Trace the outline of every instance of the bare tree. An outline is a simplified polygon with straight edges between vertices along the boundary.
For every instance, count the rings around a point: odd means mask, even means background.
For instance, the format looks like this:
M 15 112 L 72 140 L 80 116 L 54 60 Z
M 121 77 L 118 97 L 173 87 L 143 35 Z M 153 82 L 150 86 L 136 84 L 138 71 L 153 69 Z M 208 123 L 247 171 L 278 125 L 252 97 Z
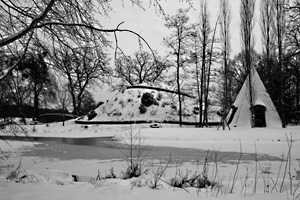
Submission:
M 9 88 L 8 85 L 4 82 L 0 82 L 0 117 L 4 119 L 8 116 L 7 115 L 6 111 L 8 104 L 9 106 L 8 93 Z
M 68 86 L 65 84 L 60 83 L 61 85 L 61 87 L 58 87 L 57 92 L 56 98 L 57 96 L 58 109 L 60 109 L 63 116 L 63 127 L 65 124 L 65 113 L 68 109 L 70 105 L 71 107 L 72 100 L 69 92 L 66 92 L 65 89 Z
M 286 29 L 286 12 L 285 8 L 286 4 L 286 0 L 275 0 L 275 16 L 276 22 L 275 20 L 274 28 L 276 36 L 275 35 L 277 43 L 276 44 L 278 65 L 280 85 L 280 112 L 282 123 L 282 127 L 285 128 L 286 126 L 286 113 L 285 108 L 286 106 L 284 102 L 285 102 L 285 96 L 284 92 L 285 88 L 285 75 L 286 71 L 284 68 L 283 60 L 284 50 L 284 46 L 283 46 Z
M 299 28 L 300 24 L 300 1 L 296 0 L 295 0 L 290 4 L 292 5 L 285 5 L 287 6 L 288 16 L 288 22 L 286 28 L 287 29 L 286 34 L 286 39 L 285 41 L 287 46 L 289 46 L 289 48 L 285 59 L 289 59 L 291 57 L 296 56 L 300 54 L 300 32 Z
M 275 15 L 275 6 L 274 1 L 270 0 L 261 0 L 260 5 L 260 24 L 261 32 L 262 38 L 261 36 L 262 44 L 262 49 L 267 61 L 271 59 L 271 56 L 275 54 L 275 35 L 274 31 Z M 267 62 L 267 68 L 270 67 Z
M 157 56 L 155 60 L 152 55 L 150 53 L 140 50 L 142 51 L 135 52 L 133 56 L 129 56 L 123 55 L 117 59 L 116 64 L 116 69 L 117 77 L 122 79 L 124 83 L 125 82 L 129 83 L 130 85 L 134 85 L 144 83 L 153 83 L 157 81 L 157 80 L 161 80 L 163 76 L 163 72 L 169 68 L 170 67 L 167 60 L 164 61 Z
M 199 106 L 199 124 L 202 128 L 203 124 L 203 105 L 206 88 L 207 72 L 208 61 L 208 57 L 207 53 L 209 48 L 209 38 L 211 33 L 210 20 L 210 16 L 208 12 L 207 5 L 207 0 L 201 0 L 200 5 L 199 26 L 199 33 L 201 49 L 201 76 L 200 85 Z
M 191 51 L 191 62 L 195 64 L 195 72 L 196 86 L 196 90 L 198 101 L 198 107 L 200 108 L 201 105 L 200 100 L 201 95 L 200 82 L 200 65 L 199 60 L 200 62 L 200 56 L 197 55 L 200 55 L 201 50 L 199 38 L 199 30 L 194 30 L 196 31 L 191 32 L 191 36 L 193 49 Z M 199 114 L 199 126 L 201 125 L 200 116 L 200 111 Z M 198 27 L 197 25 L 196 27 Z M 201 114 L 202 116 L 202 113 Z
M 17 106 L 19 110 L 19 112 L 24 124 L 26 124 L 25 116 L 23 112 L 23 107 L 25 102 L 30 99 L 31 92 L 30 83 L 28 76 L 26 72 L 24 72 L 25 69 L 22 63 L 18 63 L 17 68 L 10 72 L 8 76 L 6 76 L 5 80 L 9 88 L 9 97 Z M 10 66 L 14 65 L 16 61 L 17 62 L 18 58 L 13 57 L 9 57 L 8 60 L 7 65 Z
M 300 54 L 300 29 L 299 31 L 300 23 L 300 1 L 295 0 L 290 4 L 292 5 L 287 5 L 287 9 L 288 13 L 287 12 L 288 17 L 286 29 L 287 29 L 286 34 L 286 40 L 285 38 L 286 46 L 290 47 L 289 48 L 286 56 L 286 59 L 289 59 L 290 57 L 297 56 Z
M 258 71 L 270 95 L 274 101 L 277 94 L 277 89 L 275 90 L 272 89 L 277 78 L 276 61 L 276 42 L 274 26 L 275 24 L 275 1 L 267 0 L 261 0 L 260 5 L 260 27 L 261 31 L 262 53 L 262 64 L 261 62 L 262 67 L 259 68 Z
M 9 94 L 9 86 L 7 82 L 5 81 L 0 81 L 0 117 L 4 119 L 6 119 L 7 115 L 6 111 L 9 104 L 9 98 L 8 100 Z M 7 57 L 4 53 L 0 51 L 0 74 L 4 69 L 5 71 L 6 66 L 5 66 L 7 61 Z
M 210 83 L 212 78 L 211 67 L 214 60 L 218 57 L 218 53 L 216 52 L 214 52 L 214 47 L 216 40 L 216 35 L 217 27 L 219 22 L 219 18 L 218 18 L 215 23 L 214 30 L 213 28 L 212 35 L 210 41 L 210 46 L 207 53 L 208 55 L 208 61 L 207 78 L 205 91 L 204 102 L 204 113 L 203 126 L 209 127 L 208 126 L 208 117 L 209 101 L 210 87 Z
M 57 48 L 53 48 L 52 55 L 51 56 L 54 62 L 55 66 L 61 73 L 67 81 L 67 87 L 72 99 L 73 109 L 73 113 L 77 115 L 81 115 L 81 105 L 84 93 L 88 89 L 101 82 L 104 82 L 110 74 L 108 67 L 108 60 L 102 50 L 96 46 L 87 46 L 85 47 L 71 50 L 65 47 Z
M 254 38 L 252 31 L 253 31 L 254 21 L 255 0 L 241 0 L 240 8 L 240 12 L 241 22 L 240 26 L 242 54 L 243 54 L 244 62 L 243 64 L 247 72 L 249 78 L 248 81 L 248 89 L 249 99 L 251 114 L 251 124 L 252 128 L 254 126 L 253 117 L 253 110 L 254 92 L 252 84 L 251 69 L 253 66 L 252 58 L 252 54 L 254 47 Z
M 223 80 L 223 95 L 222 102 L 223 110 L 223 114 L 225 117 L 230 107 L 229 103 L 229 91 L 228 82 L 230 69 L 228 69 L 230 65 L 229 66 L 229 61 L 231 49 L 230 40 L 230 25 L 232 16 L 231 13 L 231 8 L 229 2 L 229 0 L 221 0 L 220 3 L 219 20 L 220 18 L 220 36 L 222 52 L 222 65 L 224 69 Z M 223 131 L 225 128 L 225 123 L 223 123 Z
M 34 116 L 33 116 L 35 120 L 39 120 L 39 107 L 42 95 L 44 97 L 49 96 L 49 94 L 54 94 L 51 90 L 55 85 L 56 84 L 50 73 L 49 67 L 46 63 L 44 59 L 44 55 L 40 54 L 42 53 L 37 53 L 33 52 L 28 55 L 27 54 L 25 58 L 21 63 L 23 69 L 24 67 L 24 75 L 28 76 L 28 78 L 30 82 L 30 87 L 32 92 L 33 98 L 33 104 Z
M 187 52 L 190 35 L 190 31 L 192 27 L 188 25 L 189 18 L 187 15 L 188 10 L 180 9 L 179 9 L 175 15 L 166 18 L 166 22 L 165 26 L 170 29 L 173 29 L 173 31 L 169 37 L 164 38 L 163 42 L 167 47 L 171 49 L 170 55 L 174 55 L 175 56 L 176 68 L 176 77 L 177 91 L 179 103 L 179 121 L 181 127 L 182 125 L 182 109 L 181 88 L 180 90 L 181 85 L 180 74 L 181 70 L 185 67 L 187 59 L 184 57 L 187 57 L 188 51 Z

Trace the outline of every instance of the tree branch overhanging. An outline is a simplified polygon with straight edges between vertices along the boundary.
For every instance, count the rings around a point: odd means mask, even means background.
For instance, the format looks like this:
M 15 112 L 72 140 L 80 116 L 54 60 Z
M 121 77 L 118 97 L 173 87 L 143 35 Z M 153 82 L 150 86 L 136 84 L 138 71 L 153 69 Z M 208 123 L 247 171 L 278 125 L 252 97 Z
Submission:
M 35 18 L 32 21 L 29 25 L 28 27 L 27 27 L 15 34 L 7 37 L 0 40 L 0 47 L 6 46 L 7 45 L 18 39 L 19 39 L 27 34 L 34 29 L 35 29 L 36 25 L 40 22 L 44 20 L 49 12 L 52 8 L 55 2 L 55 0 L 51 0 L 43 12 Z
M 10 71 L 11 73 L 13 69 L 14 70 L 25 57 L 26 53 L 27 53 L 28 47 L 33 35 L 33 32 L 31 32 L 31 33 L 28 40 L 25 45 L 25 47 L 21 56 L 17 61 L 17 62 L 12 65 L 4 74 L 0 76 L 0 81 L 4 80 L 10 73 Z
M 92 31 L 96 31 L 106 33 L 112 33 L 123 32 L 127 32 L 131 33 L 135 35 L 144 42 L 151 51 L 151 52 L 155 52 L 154 51 L 150 46 L 148 42 L 139 34 L 131 30 L 127 29 L 119 29 L 119 26 L 123 24 L 124 22 L 119 23 L 117 27 L 118 28 L 112 29 L 103 29 L 95 27 L 91 25 L 82 24 L 76 23 L 66 23 L 56 22 L 52 22 L 48 21 L 50 22 L 45 22 L 35 26 L 34 28 L 41 28 L 45 26 L 55 25 L 58 26 L 70 26 L 83 27 L 92 30 Z M 116 38 L 117 38 L 116 34 L 115 37 Z M 117 43 L 117 40 L 116 41 Z

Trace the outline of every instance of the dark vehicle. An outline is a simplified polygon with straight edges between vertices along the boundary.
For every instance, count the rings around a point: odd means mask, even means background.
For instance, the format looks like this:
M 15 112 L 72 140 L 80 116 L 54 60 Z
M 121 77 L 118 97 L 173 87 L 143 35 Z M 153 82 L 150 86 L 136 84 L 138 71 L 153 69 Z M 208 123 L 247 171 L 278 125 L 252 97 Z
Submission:
M 149 126 L 152 128 L 162 128 L 161 124 L 157 123 L 153 123 Z

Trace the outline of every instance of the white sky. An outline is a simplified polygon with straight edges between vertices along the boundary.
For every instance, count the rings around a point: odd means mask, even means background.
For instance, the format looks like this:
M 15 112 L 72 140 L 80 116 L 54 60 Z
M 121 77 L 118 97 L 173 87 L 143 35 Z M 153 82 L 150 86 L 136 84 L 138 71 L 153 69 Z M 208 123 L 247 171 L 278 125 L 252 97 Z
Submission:
M 127 1 L 114 1 L 111 3 L 115 13 L 110 13 L 110 19 L 100 19 L 105 28 L 115 28 L 119 23 L 124 22 L 119 28 L 129 29 L 142 35 L 154 50 L 158 50 L 159 54 L 162 56 L 166 55 L 166 47 L 162 45 L 163 37 L 170 36 L 170 30 L 164 27 L 164 21 L 161 15 L 158 14 L 154 6 L 149 7 L 149 3 L 152 0 L 145 0 L 145 10 L 132 5 Z M 239 26 L 240 20 L 239 14 L 240 0 L 230 0 L 230 3 L 232 11 L 232 20 L 230 28 L 231 38 L 232 56 L 236 55 L 240 50 L 240 33 Z M 118 33 L 118 38 L 119 44 L 125 52 L 129 55 L 138 50 L 137 38 L 129 33 Z M 178 9 L 187 7 L 189 5 L 183 0 L 164 0 L 160 2 L 167 14 L 174 15 Z M 259 13 L 259 8 L 260 0 L 256 0 L 256 13 L 254 32 L 256 42 L 255 48 L 257 51 L 261 51 L 260 42 Z M 216 20 L 219 12 L 219 0 L 208 0 L 208 7 L 211 17 L 211 26 L 214 26 Z M 197 10 L 192 10 L 189 12 L 190 18 L 190 23 L 196 23 L 199 15 L 200 0 L 194 0 L 194 8 Z M 115 40 L 111 38 L 113 42 Z

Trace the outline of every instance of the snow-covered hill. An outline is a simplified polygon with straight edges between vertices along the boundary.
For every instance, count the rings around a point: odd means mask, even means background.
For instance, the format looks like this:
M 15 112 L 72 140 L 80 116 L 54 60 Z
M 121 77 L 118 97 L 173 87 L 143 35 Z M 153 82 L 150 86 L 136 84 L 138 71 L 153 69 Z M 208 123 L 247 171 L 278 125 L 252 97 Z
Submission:
M 165 92 L 166 91 L 159 91 L 155 89 L 135 88 L 127 89 L 118 93 L 109 99 L 100 106 L 95 111 L 97 115 L 90 121 L 135 121 L 139 120 L 154 121 L 179 121 L 179 105 L 178 101 L 177 94 Z M 183 96 L 182 111 L 182 120 L 188 122 L 197 122 L 199 114 L 199 108 L 197 105 L 196 99 L 187 96 Z M 219 121 L 219 117 L 216 117 L 216 112 L 217 108 L 214 110 L 210 110 L 209 121 Z M 82 120 L 88 120 L 87 116 Z

